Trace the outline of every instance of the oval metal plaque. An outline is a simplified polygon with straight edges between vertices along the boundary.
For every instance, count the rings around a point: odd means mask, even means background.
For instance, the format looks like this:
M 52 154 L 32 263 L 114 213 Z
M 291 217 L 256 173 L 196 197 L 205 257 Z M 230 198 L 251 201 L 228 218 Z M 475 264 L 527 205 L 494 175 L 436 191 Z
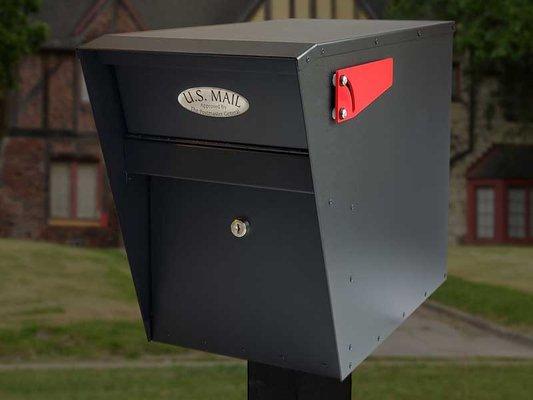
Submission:
M 218 118 L 234 117 L 242 114 L 247 111 L 249 107 L 249 103 L 245 97 L 233 91 L 221 88 L 211 87 L 191 87 L 178 94 L 178 101 L 181 106 L 194 113 L 209 117 L 220 117 Z

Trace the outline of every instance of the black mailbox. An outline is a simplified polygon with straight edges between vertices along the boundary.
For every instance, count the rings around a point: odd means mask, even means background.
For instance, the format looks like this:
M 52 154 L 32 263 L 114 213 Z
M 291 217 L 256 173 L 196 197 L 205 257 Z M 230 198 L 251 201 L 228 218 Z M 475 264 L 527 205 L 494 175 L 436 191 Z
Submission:
M 449 142 L 449 110 L 453 24 L 448 22 L 316 20 L 285 20 L 107 35 L 82 47 L 79 51 L 148 339 L 321 375 L 343 379 L 444 281 L 447 229 Z

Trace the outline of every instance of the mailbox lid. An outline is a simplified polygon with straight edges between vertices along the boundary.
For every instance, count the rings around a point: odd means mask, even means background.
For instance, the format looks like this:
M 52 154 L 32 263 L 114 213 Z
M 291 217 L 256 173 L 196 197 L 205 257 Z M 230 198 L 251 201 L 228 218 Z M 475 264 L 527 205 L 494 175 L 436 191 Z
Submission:
M 298 75 L 299 71 L 324 58 L 339 54 L 346 54 L 378 46 L 386 46 L 396 43 L 449 32 L 451 23 L 428 21 L 291 20 L 280 20 L 106 35 L 81 47 L 80 54 L 96 51 L 102 63 L 112 66 L 117 80 L 128 132 L 133 134 L 264 146 L 268 147 L 307 150 L 308 146 L 302 107 L 302 95 Z M 238 114 L 223 118 L 202 115 L 191 111 L 179 104 L 179 95 L 186 96 L 191 103 L 210 95 L 213 101 L 227 95 L 229 99 L 245 100 L 246 111 L 238 110 Z M 333 69 L 315 78 L 330 85 Z M 332 104 L 331 89 L 317 94 Z M 330 105 L 320 110 L 321 117 L 329 118 L 331 110 Z M 234 104 L 229 104 L 230 111 L 235 109 Z M 352 64 L 357 60 L 354 55 Z
M 358 43 L 364 47 L 374 43 L 375 38 L 380 37 L 382 43 L 389 44 L 411 39 L 412 33 L 420 29 L 424 30 L 425 35 L 445 33 L 452 22 L 437 21 L 350 20 L 286 19 L 196 27 L 148 31 L 105 35 L 85 45 L 82 49 L 112 50 L 150 52 L 201 54 L 234 55 L 261 57 L 283 57 L 303 60 L 303 66 L 307 61 L 306 53 L 315 53 L 316 44 L 326 47 L 317 50 L 316 55 L 327 56 L 343 52 L 356 50 L 357 46 L 346 49 L 345 44 L 352 45 Z

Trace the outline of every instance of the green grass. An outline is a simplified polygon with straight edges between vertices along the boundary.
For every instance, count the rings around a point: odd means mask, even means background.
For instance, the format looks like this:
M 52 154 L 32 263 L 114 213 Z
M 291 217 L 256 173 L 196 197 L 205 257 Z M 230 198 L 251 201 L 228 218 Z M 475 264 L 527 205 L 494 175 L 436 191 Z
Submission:
M 448 251 L 448 266 L 449 274 L 462 278 L 469 281 L 512 288 L 525 292 L 533 294 L 533 246 L 451 246 Z
M 246 396 L 246 372 L 244 366 L 221 366 L 169 367 L 138 369 L 131 368 L 115 369 L 24 370 L 0 371 L 0 396 L 2 400 L 36 399 L 43 400 L 83 399 L 100 400 L 137 400 L 152 398 L 161 400 L 172 399 L 197 400 L 244 400 Z M 403 363 L 395 365 L 368 362 L 356 370 L 353 376 L 353 398 L 365 400 L 408 400 L 438 400 L 473 399 L 494 400 L 498 399 L 529 400 L 533 392 L 533 364 L 469 365 L 450 363 L 435 364 L 427 363 Z
M 83 358 L 136 357 L 144 355 L 176 354 L 185 350 L 175 347 L 147 342 L 141 319 L 126 257 L 122 251 L 115 249 L 87 249 L 46 243 L 1 239 L 0 244 L 0 330 L 0 360 L 32 360 L 40 358 Z
M 533 335 L 533 246 L 451 246 L 448 251 L 448 280 L 433 294 L 432 299 L 438 302 L 524 332 Z
M 474 282 L 470 282 L 454 276 L 449 276 L 447 280 L 431 297 L 431 299 L 448 306 L 479 316 L 497 323 L 529 332 L 533 330 L 533 294 L 505 287 Z
M 34 360 L 40 358 L 80 358 L 135 357 L 144 355 L 175 354 L 184 350 L 146 342 L 127 261 L 123 251 L 111 249 L 87 249 L 46 243 L 0 239 L 0 348 L 0 361 L 21 360 Z M 533 332 L 533 247 L 477 247 L 464 246 L 449 248 L 449 280 L 431 297 L 436 301 L 526 332 Z
M 17 329 L 6 329 L 0 330 L 0 361 L 13 359 L 24 360 L 38 360 L 57 358 L 66 359 L 70 358 L 83 359 L 92 359 L 116 357 L 135 358 L 145 355 L 173 355 L 185 352 L 183 348 L 156 343 L 148 343 L 141 322 L 119 321 L 86 321 L 56 326 L 37 324 L 29 324 Z
M 18 328 L 27 324 L 67 324 L 90 320 L 115 320 L 140 321 L 140 315 L 125 255 L 119 250 L 86 249 L 45 243 L 2 239 L 0 245 L 0 329 L 11 328 Z

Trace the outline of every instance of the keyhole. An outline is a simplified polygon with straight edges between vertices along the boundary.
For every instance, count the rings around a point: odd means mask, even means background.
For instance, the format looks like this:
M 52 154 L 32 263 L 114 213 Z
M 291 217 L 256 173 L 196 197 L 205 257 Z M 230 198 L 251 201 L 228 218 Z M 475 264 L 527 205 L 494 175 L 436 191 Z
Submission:
M 247 221 L 239 219 L 235 219 L 231 224 L 230 230 L 235 237 L 241 238 L 245 236 L 248 232 L 249 228 L 249 224 Z

